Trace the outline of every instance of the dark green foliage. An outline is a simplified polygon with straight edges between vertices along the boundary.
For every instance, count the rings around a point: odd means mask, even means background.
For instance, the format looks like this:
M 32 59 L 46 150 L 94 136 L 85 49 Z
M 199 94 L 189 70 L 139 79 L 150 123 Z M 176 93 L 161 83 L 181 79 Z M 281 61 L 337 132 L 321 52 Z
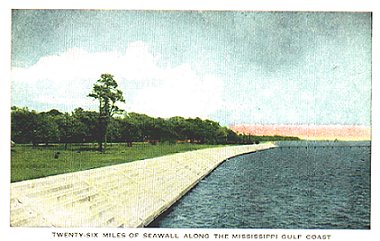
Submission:
M 73 111 L 72 116 L 74 120 L 73 124 L 76 125 L 76 128 L 74 126 L 70 128 L 77 129 L 76 130 L 73 137 L 73 143 L 90 142 L 97 142 L 100 137 L 99 129 L 100 129 L 98 120 L 99 116 L 99 113 L 92 111 L 86 111 L 81 108 L 77 108 Z
M 112 74 L 102 74 L 100 79 L 94 84 L 92 92 L 87 96 L 98 100 L 99 102 L 98 132 L 98 137 L 99 151 L 104 151 L 108 140 L 108 129 L 111 119 L 114 114 L 120 113 L 123 111 L 115 104 L 118 102 L 125 102 L 122 91 L 118 89 L 118 85 Z
M 12 107 L 11 120 L 11 139 L 17 143 L 32 143 L 34 146 L 41 143 L 45 143 L 47 146 L 49 142 L 55 142 L 59 137 L 59 132 L 57 122 L 55 121 L 56 117 L 55 115 L 51 115 L 48 113 L 38 113 L 35 111 L 29 111 L 28 108 L 24 108 Z
M 127 143 L 131 147 L 133 142 L 147 142 L 153 144 L 164 143 L 188 142 L 202 144 L 258 144 L 264 141 L 299 140 L 299 137 L 271 136 L 257 136 L 238 134 L 214 121 L 197 118 L 192 118 L 174 117 L 166 119 L 162 118 L 154 118 L 147 115 L 132 112 L 123 116 L 110 117 L 108 125 L 108 140 L 113 143 Z M 72 143 L 95 143 L 102 138 L 101 123 L 98 122 L 100 113 L 92 111 L 86 111 L 81 108 L 77 108 L 71 113 L 63 113 L 52 111 L 40 113 L 23 108 L 12 107 L 12 140 L 18 143 L 31 143 L 35 144 L 44 143 L 62 143 L 66 145 Z
M 283 136 L 276 135 L 272 136 L 251 136 L 252 140 L 255 144 L 259 144 L 255 142 L 270 141 L 299 141 L 300 139 L 299 137 L 287 136 Z
M 34 139 L 34 135 L 37 124 L 37 112 L 33 111 L 29 111 L 28 107 L 23 108 L 13 107 L 10 109 L 12 110 L 11 115 L 11 139 L 16 143 L 32 143 Z
M 41 143 L 45 143 L 47 145 L 52 142 L 53 142 L 59 138 L 59 132 L 58 125 L 55 120 L 55 117 L 45 113 L 39 113 L 37 115 L 35 128 L 33 130 L 33 139 L 32 141 L 34 145 Z

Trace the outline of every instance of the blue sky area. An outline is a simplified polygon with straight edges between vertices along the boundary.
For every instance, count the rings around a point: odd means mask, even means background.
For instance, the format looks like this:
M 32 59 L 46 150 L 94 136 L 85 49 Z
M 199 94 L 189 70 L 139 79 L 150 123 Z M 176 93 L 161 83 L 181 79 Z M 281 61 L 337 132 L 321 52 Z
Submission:
M 371 13 L 288 12 L 146 11 L 100 10 L 12 10 L 12 105 L 25 106 L 40 111 L 44 111 L 54 108 L 64 111 L 70 111 L 79 106 L 86 109 L 97 110 L 97 102 L 85 96 L 91 91 L 92 86 L 102 73 L 112 73 L 124 93 L 126 103 L 119 106 L 126 110 L 162 117 L 177 116 L 209 118 L 224 125 L 248 123 L 253 124 L 340 124 L 371 125 Z

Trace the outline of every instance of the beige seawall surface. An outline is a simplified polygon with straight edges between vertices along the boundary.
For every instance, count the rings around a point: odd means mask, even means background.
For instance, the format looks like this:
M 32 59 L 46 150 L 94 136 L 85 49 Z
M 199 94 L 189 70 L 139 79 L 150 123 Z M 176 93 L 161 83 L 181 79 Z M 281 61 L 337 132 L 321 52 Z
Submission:
M 11 227 L 141 227 L 147 225 L 177 201 L 201 180 L 225 160 L 234 156 L 275 147 L 271 142 L 266 144 L 220 147 L 175 154 L 123 164 L 36 179 L 11 184 L 11 198 L 10 202 L 11 216 Z

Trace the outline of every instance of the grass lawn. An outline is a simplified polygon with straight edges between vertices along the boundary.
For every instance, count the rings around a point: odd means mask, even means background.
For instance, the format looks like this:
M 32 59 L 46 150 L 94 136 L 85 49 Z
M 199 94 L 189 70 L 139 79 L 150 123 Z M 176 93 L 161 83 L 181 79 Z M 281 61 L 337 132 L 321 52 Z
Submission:
M 30 145 L 18 145 L 12 147 L 11 158 L 11 182 L 15 182 L 25 180 L 38 178 L 53 175 L 78 171 L 128 162 L 161 156 L 169 154 L 201 149 L 205 148 L 216 147 L 216 145 L 205 145 L 184 143 L 182 144 L 161 144 L 153 145 L 146 143 L 134 143 L 133 147 L 128 147 L 125 143 L 108 145 L 106 153 L 102 154 L 96 150 L 96 145 L 89 144 L 85 145 L 76 144 L 69 145 L 66 151 L 63 145 L 41 146 L 34 148 Z M 58 159 L 54 157 L 56 152 L 60 152 Z

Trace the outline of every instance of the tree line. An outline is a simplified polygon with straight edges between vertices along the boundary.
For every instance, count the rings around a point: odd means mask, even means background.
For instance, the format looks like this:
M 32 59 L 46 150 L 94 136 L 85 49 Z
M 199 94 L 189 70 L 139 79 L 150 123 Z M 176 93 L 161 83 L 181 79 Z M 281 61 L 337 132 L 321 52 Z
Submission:
M 108 142 L 126 142 L 130 145 L 134 142 L 149 142 L 153 144 L 160 142 L 167 142 L 171 143 L 180 142 L 187 142 L 205 144 L 219 144 L 252 143 L 253 139 L 249 140 L 248 136 L 240 135 L 212 120 L 203 120 L 199 118 L 184 118 L 179 116 L 165 119 L 151 117 L 147 115 L 132 112 L 127 114 L 110 118 L 108 126 Z M 89 111 L 81 108 L 77 108 L 71 113 L 67 112 L 63 113 L 55 109 L 45 112 L 38 112 L 34 110 L 30 110 L 26 107 L 21 108 L 14 106 L 11 109 L 11 137 L 14 142 L 19 143 L 45 144 L 54 143 L 97 143 L 102 138 L 102 123 L 99 122 L 99 113 L 95 111 Z
M 187 142 L 203 144 L 252 144 L 261 141 L 279 140 L 283 139 L 287 140 L 298 139 L 298 138 L 274 136 L 257 136 L 238 134 L 214 121 L 208 119 L 204 120 L 197 118 L 172 117 L 167 119 L 151 117 L 145 114 L 136 113 L 132 112 L 127 114 L 111 117 L 108 127 L 108 142 L 126 142 L 131 146 L 133 142 L 149 142 L 153 144 L 160 142 L 176 143 L 177 142 Z M 81 108 L 77 108 L 70 113 L 66 112 L 61 112 L 55 109 L 45 112 L 38 112 L 34 110 L 30 110 L 26 107 L 19 107 L 13 106 L 11 109 L 11 137 L 14 142 L 19 143 L 30 143 L 34 145 L 42 144 L 57 143 L 67 144 L 74 143 L 98 143 L 102 136 L 102 127 L 99 121 L 99 113 L 95 111 L 89 111 Z

